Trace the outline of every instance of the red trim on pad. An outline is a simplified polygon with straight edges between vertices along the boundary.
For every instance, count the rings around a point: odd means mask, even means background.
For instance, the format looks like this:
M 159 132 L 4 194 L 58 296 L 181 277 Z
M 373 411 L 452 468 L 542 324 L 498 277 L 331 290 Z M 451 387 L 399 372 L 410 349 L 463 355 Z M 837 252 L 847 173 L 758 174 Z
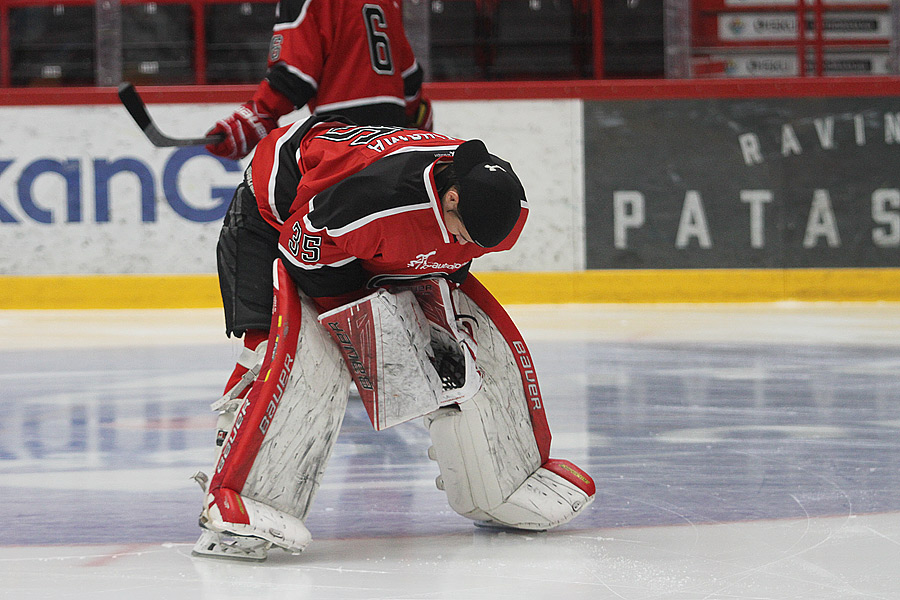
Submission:
M 552 472 L 572 483 L 581 489 L 589 496 L 595 495 L 596 489 L 595 483 L 591 477 L 583 470 L 567 460 L 557 459 L 550 459 L 542 464 L 542 468 Z
M 522 336 L 506 311 L 494 297 L 473 275 L 469 274 L 460 289 L 480 307 L 493 322 L 503 336 L 516 360 L 522 379 L 523 387 L 531 418 L 534 435 L 540 454 L 542 464 L 548 460 L 551 441 L 551 435 L 544 408 L 543 400 L 532 358 Z
M 243 488 L 287 385 L 298 345 L 302 306 L 295 286 L 280 260 L 278 260 L 275 274 L 276 288 L 267 354 L 259 374 L 252 386 L 246 400 L 239 410 L 235 423 L 226 441 L 209 487 L 210 494 L 223 487 L 240 492 Z

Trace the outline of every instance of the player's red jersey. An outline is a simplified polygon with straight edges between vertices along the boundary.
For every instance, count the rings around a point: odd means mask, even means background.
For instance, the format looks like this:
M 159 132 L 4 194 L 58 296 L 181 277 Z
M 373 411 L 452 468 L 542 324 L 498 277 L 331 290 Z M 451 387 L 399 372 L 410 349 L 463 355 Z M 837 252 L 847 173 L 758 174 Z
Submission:
M 269 54 L 267 79 L 271 85 L 299 106 L 307 104 L 313 114 L 336 113 L 347 116 L 356 122 L 403 125 L 408 122 L 408 116 L 418 105 L 422 74 L 404 31 L 401 3 L 397 0 L 280 0 Z
M 447 231 L 435 181 L 435 168 L 442 162 L 451 162 L 453 153 L 462 140 L 433 132 L 387 127 L 364 127 L 314 119 L 275 130 L 258 145 L 251 167 L 252 184 L 261 215 L 281 232 L 279 248 L 295 280 L 311 297 L 336 296 L 391 280 L 467 273 L 470 261 L 489 252 L 508 250 L 517 241 L 527 217 L 527 203 L 522 199 L 523 209 L 514 229 L 500 245 L 487 249 L 473 243 L 461 244 Z

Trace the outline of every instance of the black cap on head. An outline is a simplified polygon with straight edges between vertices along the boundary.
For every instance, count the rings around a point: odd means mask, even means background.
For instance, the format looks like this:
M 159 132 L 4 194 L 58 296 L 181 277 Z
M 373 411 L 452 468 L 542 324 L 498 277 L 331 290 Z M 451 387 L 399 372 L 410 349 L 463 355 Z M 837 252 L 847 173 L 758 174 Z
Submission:
M 460 145 L 455 151 L 453 163 L 459 183 L 459 212 L 464 225 L 472 240 L 482 247 L 494 247 L 501 243 L 513 229 L 520 215 L 521 203 L 525 197 L 524 188 L 508 163 L 489 154 L 483 142 L 479 140 L 470 140 Z

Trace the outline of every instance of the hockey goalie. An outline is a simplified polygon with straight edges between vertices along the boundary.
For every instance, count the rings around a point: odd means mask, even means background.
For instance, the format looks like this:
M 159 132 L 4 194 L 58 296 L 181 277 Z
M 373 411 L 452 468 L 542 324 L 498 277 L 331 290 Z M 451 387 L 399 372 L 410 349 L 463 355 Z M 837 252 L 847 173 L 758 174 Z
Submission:
M 452 510 L 482 526 L 544 531 L 570 521 L 595 499 L 592 478 L 570 461 L 550 458 L 550 435 L 539 385 L 529 349 L 504 309 L 468 270 L 472 260 L 489 252 L 508 250 L 517 241 L 529 212 L 524 190 L 510 164 L 491 154 L 480 140 L 464 141 L 431 132 L 355 126 L 344 121 L 317 117 L 276 130 L 261 142 L 230 207 L 219 240 L 218 257 L 227 333 L 243 337 L 244 348 L 222 398 L 212 406 L 219 412 L 217 431 L 218 457 L 210 476 L 197 474 L 205 493 L 194 555 L 263 560 L 272 545 L 297 554 L 312 540 L 304 524 L 340 430 L 351 387 L 355 386 L 376 431 L 421 419 L 433 442 L 427 453 L 438 465 L 437 487 L 445 492 Z

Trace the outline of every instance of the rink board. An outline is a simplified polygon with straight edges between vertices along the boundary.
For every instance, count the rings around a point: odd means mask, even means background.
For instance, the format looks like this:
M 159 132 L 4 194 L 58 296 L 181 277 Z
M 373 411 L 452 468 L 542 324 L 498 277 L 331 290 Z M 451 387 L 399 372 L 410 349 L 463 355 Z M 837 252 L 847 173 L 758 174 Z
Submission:
M 527 190 L 531 216 L 515 249 L 477 259 L 472 267 L 505 303 L 808 300 L 896 300 L 900 294 L 900 180 L 894 167 L 900 146 L 900 82 L 891 79 L 831 77 L 828 82 L 789 80 L 742 82 L 563 82 L 432 85 L 437 130 L 464 139 L 479 138 L 514 165 Z M 0 102 L 0 119 L 5 125 L 0 154 L 0 308 L 202 307 L 219 305 L 214 251 L 221 220 L 249 159 L 227 162 L 196 148 L 153 148 L 108 90 L 61 90 L 58 96 L 28 103 L 28 90 L 14 90 Z M 210 88 L 146 89 L 150 111 L 162 130 L 174 136 L 193 136 L 230 110 L 249 88 L 219 92 Z M 302 110 L 288 119 L 305 118 Z

